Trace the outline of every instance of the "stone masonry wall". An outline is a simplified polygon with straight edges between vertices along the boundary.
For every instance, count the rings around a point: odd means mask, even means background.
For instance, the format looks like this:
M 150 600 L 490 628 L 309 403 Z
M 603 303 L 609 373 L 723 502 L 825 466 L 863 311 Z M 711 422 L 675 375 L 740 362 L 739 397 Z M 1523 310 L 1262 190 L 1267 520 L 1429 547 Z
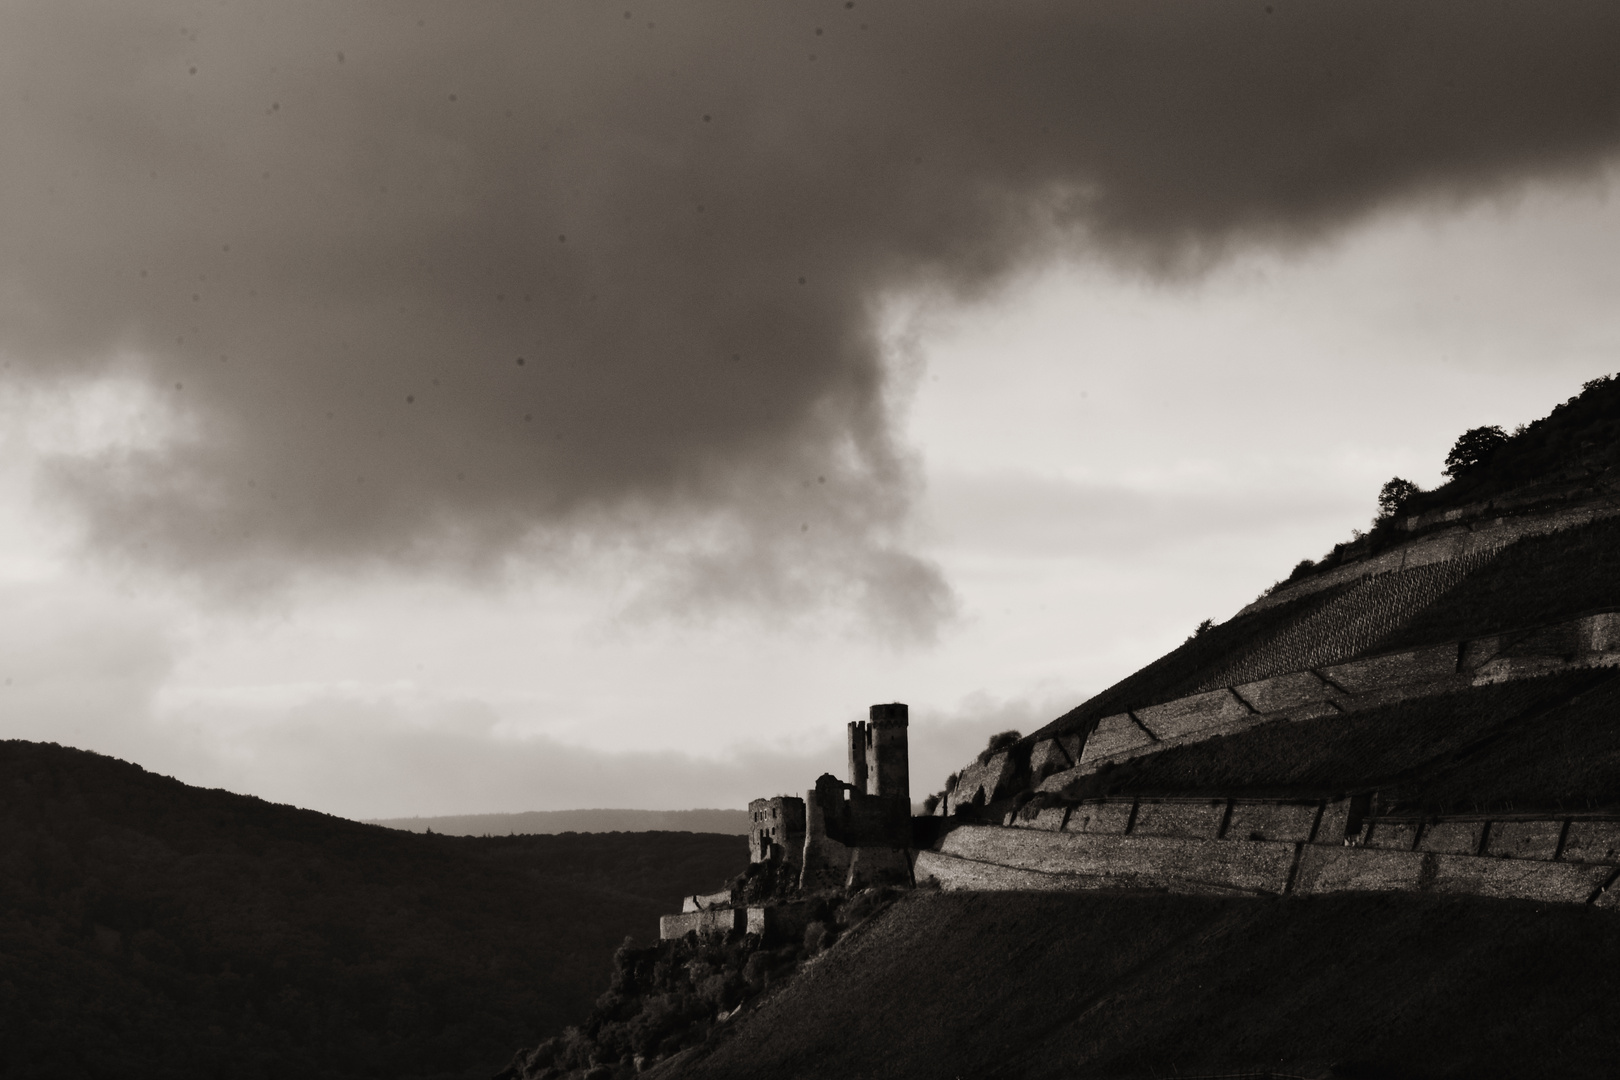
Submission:
M 1312 671 L 1298 672 L 1196 695 L 1160 705 L 1102 718 L 1082 747 L 1077 767 L 1048 775 L 1038 790 L 1058 791 L 1075 777 L 1093 772 L 1099 765 L 1243 730 L 1274 720 L 1303 720 L 1349 712 L 1449 690 L 1462 689 L 1485 680 L 1458 671 L 1459 646 L 1448 644 L 1348 662 Z M 1037 744 L 1034 753 L 1043 753 L 1043 744 Z
M 1237 731 L 1270 720 L 1306 720 L 1446 691 L 1600 664 L 1620 664 L 1620 613 L 1579 619 L 1586 637 L 1573 658 L 1561 654 L 1494 656 L 1503 642 L 1496 638 L 1351 661 L 1343 658 L 1363 651 L 1516 540 L 1578 527 L 1620 514 L 1620 508 L 1606 499 L 1561 509 L 1482 519 L 1418 538 L 1377 557 L 1324 572 L 1259 598 L 1239 614 L 1266 608 L 1345 581 L 1368 580 L 1227 666 L 1204 691 L 1170 702 L 1102 717 L 1087 734 L 1072 733 L 1038 743 L 1030 752 L 1030 784 L 1050 792 L 1104 763 Z M 1013 797 L 1018 763 L 1011 752 L 968 764 L 936 812 L 944 816 Z M 1443 514 L 1448 521 L 1470 516 L 1485 508 L 1476 507 Z
M 1212 894 L 1305 895 L 1349 891 L 1405 891 L 1462 894 L 1614 907 L 1620 904 L 1620 820 L 1557 819 L 1408 822 L 1373 820 L 1348 842 L 1342 837 L 1347 804 L 1231 804 L 1218 826 L 1210 826 L 1214 814 L 1194 812 L 1195 800 L 1180 800 L 1178 826 L 1153 836 L 1136 833 L 1135 820 L 1173 817 L 1135 805 L 1119 831 L 1088 828 L 1120 817 L 1106 813 L 1107 803 L 1068 809 L 1068 820 L 1088 827 L 1080 831 L 1029 822 L 1026 827 L 960 826 L 915 859 L 915 880 L 957 890 L 1010 890 L 1150 889 Z
M 746 909 L 729 907 L 670 915 L 660 917 L 660 939 L 679 938 L 690 932 L 696 932 L 701 935 L 715 933 L 728 935 L 746 929 Z
M 1006 793 L 1008 784 L 1016 774 L 1016 762 L 1011 751 L 1003 751 L 993 755 L 985 762 L 974 761 L 961 771 L 957 783 L 947 794 L 945 804 L 947 813 L 955 813 L 961 808 L 993 802 Z
M 1620 666 L 1620 613 L 1599 613 L 1535 631 L 1533 635 L 1504 635 L 1475 641 L 1432 646 L 1284 674 L 1101 718 L 1079 748 L 1078 761 L 1073 767 L 1036 775 L 1036 790 L 1059 793 L 1070 781 L 1095 771 L 1100 765 L 1244 730 L 1267 722 L 1308 720 L 1393 704 L 1429 695 L 1591 667 Z M 963 771 L 970 784 L 952 804 L 970 804 L 974 791 L 984 789 L 986 803 L 1009 792 L 993 765 Z M 1072 756 L 1054 740 L 1041 740 L 1032 750 L 1032 760 L 1054 761 Z M 1544 638 L 1550 643 L 1543 654 L 1499 656 L 1505 646 L 1518 652 Z

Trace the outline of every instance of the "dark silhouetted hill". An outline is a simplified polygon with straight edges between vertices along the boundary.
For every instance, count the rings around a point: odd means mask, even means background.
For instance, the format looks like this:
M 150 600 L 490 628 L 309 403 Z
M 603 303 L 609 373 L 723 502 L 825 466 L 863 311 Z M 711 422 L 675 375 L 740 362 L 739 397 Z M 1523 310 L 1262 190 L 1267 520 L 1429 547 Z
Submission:
M 488 1077 L 520 1046 L 584 1017 L 606 981 L 614 950 L 627 935 L 655 940 L 658 915 L 679 907 L 679 897 L 729 877 L 747 856 L 743 838 L 692 833 L 576 834 L 487 839 L 416 835 L 184 784 L 118 760 L 50 744 L 0 741 L 0 1077 L 81 1078 Z

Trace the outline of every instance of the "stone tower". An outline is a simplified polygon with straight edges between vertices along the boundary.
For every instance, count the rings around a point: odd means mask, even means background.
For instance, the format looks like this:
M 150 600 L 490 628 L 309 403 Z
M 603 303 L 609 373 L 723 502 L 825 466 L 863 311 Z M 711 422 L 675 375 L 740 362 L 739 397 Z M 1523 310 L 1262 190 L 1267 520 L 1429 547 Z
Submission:
M 901 703 L 871 705 L 868 722 L 851 722 L 848 726 L 848 743 L 850 786 L 855 790 L 871 796 L 887 797 L 903 801 L 909 808 L 908 721 L 908 706 Z

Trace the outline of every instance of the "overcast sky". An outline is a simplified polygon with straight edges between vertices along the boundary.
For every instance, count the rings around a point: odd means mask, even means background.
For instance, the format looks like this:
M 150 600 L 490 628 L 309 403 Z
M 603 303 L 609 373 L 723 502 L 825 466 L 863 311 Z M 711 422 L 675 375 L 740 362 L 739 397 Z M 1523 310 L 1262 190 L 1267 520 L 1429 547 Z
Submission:
M 914 795 L 935 789 L 995 730 L 1036 727 L 1162 653 L 1370 521 L 1379 485 L 1395 474 L 1432 486 L 1451 441 L 1468 426 L 1528 422 L 1620 363 L 1620 9 L 1611 3 L 836 2 L 124 3 L 14 0 L 0 15 L 0 735 L 94 748 L 184 779 L 357 817 L 585 807 L 733 807 L 843 771 L 843 725 L 876 701 L 910 702 Z

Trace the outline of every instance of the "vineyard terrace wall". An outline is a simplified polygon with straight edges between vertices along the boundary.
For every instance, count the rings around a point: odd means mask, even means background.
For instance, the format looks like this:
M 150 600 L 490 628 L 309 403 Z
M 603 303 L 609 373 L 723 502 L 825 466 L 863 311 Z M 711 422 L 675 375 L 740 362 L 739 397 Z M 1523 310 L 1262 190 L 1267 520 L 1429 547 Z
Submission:
M 1611 906 L 1620 903 L 1620 817 L 1591 815 L 1556 818 L 1462 817 L 1391 819 L 1358 816 L 1353 800 L 1300 803 L 1230 800 L 1103 800 L 1044 811 L 1021 827 L 960 824 L 930 849 L 916 853 L 915 880 L 954 891 L 1144 889 L 1206 894 L 1311 895 L 1350 891 L 1425 892 Z

